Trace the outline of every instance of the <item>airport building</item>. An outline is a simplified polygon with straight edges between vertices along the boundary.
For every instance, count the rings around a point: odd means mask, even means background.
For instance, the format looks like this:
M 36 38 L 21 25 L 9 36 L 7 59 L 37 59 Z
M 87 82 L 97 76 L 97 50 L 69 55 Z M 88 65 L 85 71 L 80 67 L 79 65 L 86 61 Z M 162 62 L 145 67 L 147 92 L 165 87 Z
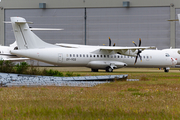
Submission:
M 111 37 L 112 43 L 116 43 L 117 46 L 134 46 L 131 41 L 135 41 L 138 45 L 138 39 L 141 38 L 142 40 L 142 46 L 155 46 L 159 49 L 167 48 L 171 47 L 176 48 L 180 48 L 180 26 L 178 21 L 170 22 L 166 20 L 173 19 L 177 19 L 177 14 L 180 14 L 180 0 L 0 0 L 0 44 L 4 45 L 8 45 L 14 42 L 15 38 L 13 33 L 11 24 L 5 24 L 4 21 L 10 21 L 10 17 L 24 17 L 28 21 L 34 22 L 29 26 L 36 28 L 63 28 L 63 31 L 34 31 L 40 38 L 47 42 L 52 43 L 71 43 L 75 44 L 98 45 L 109 45 L 108 37 Z

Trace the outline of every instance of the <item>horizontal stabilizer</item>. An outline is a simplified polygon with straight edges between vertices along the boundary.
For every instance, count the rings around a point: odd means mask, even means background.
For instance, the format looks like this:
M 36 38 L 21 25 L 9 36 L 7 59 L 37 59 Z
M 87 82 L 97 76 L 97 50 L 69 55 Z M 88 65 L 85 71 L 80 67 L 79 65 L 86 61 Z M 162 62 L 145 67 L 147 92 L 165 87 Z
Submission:
M 53 30 L 57 31 L 64 30 L 64 29 L 50 28 L 30 28 L 31 31 L 44 31 L 49 30 L 49 31 Z
M 15 61 L 19 62 L 17 61 L 21 62 L 19 61 L 31 60 L 28 58 L 4 58 L 2 60 L 6 61 L 10 61 L 17 62 Z
M 23 23 L 33 24 L 33 22 L 24 21 L 20 21 L 15 23 L 22 23 L 25 24 Z M 10 21 L 4 21 L 4 23 L 13 23 Z

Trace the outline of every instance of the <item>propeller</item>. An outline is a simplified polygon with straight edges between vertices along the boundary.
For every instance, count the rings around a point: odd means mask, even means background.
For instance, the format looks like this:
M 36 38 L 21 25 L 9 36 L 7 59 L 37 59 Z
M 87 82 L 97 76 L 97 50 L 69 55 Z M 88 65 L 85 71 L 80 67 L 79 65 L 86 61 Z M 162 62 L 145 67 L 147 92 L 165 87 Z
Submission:
M 111 38 L 109 36 L 109 46 L 111 46 Z
M 109 36 L 109 46 L 111 46 L 111 38 Z M 112 45 L 115 46 L 115 43 Z
M 140 53 L 143 52 L 139 49 L 138 48 L 137 56 L 136 56 L 134 64 L 136 64 L 138 57 L 139 57 L 141 61 L 142 63 L 142 56 L 141 58 Z M 138 47 L 142 46 L 141 45 L 141 38 L 139 38 L 139 46 Z M 137 47 L 137 44 L 133 41 L 132 41 L 135 46 Z

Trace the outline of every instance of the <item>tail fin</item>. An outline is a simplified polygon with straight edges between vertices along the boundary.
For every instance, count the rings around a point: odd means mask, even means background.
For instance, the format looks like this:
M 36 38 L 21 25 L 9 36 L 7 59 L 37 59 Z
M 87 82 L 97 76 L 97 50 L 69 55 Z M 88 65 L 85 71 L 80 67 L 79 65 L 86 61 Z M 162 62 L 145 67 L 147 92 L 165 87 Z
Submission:
M 179 24 L 180 22 L 180 14 L 176 15 L 178 16 Z
M 11 21 L 15 37 L 16 41 L 17 41 L 18 49 L 28 49 L 43 48 L 48 48 L 57 47 L 57 46 L 47 43 L 43 41 L 30 30 L 28 23 L 24 18 L 18 17 L 11 17 Z

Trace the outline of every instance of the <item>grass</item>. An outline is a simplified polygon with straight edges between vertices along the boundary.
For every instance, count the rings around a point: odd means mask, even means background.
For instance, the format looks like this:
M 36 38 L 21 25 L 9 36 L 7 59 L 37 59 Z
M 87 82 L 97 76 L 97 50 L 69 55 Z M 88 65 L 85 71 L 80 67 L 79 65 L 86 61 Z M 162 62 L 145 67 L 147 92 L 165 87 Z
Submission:
M 132 71 L 131 69 L 121 69 L 118 71 L 114 71 L 114 73 L 107 73 L 103 71 L 96 73 L 86 71 L 73 71 L 73 74 L 88 75 L 94 75 L 117 74 L 128 74 L 130 79 L 140 79 L 140 81 L 128 82 L 125 81 L 108 83 L 89 88 L 75 87 L 20 87 L 0 88 L 0 119 L 59 119 L 63 120 L 72 119 L 78 120 L 80 119 L 95 120 L 126 119 L 130 119 L 134 120 L 137 119 L 141 120 L 152 119 L 179 119 L 180 109 L 180 76 L 176 69 L 169 72 L 171 73 L 165 73 L 162 71 L 156 71 L 149 69 L 146 70 L 142 69 L 136 69 L 136 71 Z

